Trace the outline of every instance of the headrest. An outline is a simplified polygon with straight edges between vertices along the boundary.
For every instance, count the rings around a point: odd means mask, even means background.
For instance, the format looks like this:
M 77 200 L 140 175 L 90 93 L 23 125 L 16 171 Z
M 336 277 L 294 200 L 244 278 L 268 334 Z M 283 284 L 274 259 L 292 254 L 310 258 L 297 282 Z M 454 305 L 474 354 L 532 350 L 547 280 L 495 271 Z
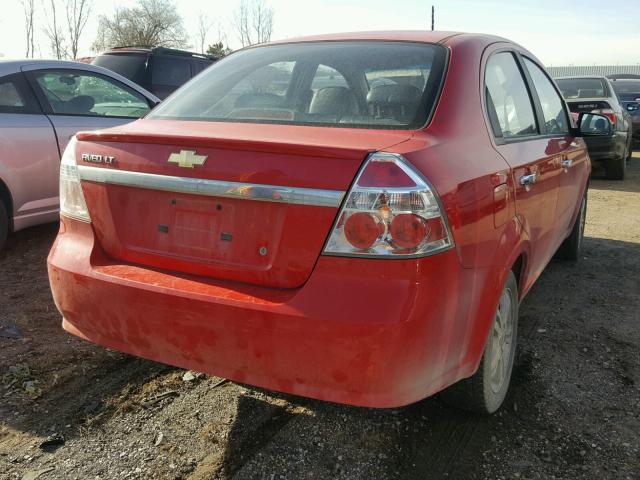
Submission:
M 367 96 L 367 103 L 374 105 L 414 105 L 420 100 L 421 92 L 418 88 L 412 85 L 399 85 L 379 85 L 372 87 Z
M 319 89 L 315 93 L 310 103 L 309 110 L 309 114 L 330 115 L 338 115 L 338 116 L 359 114 L 357 100 L 353 92 L 348 88 L 340 86 L 333 86 Z
M 265 108 L 282 107 L 283 103 L 283 98 L 275 94 L 263 93 L 247 93 L 238 97 L 235 102 L 235 108 Z

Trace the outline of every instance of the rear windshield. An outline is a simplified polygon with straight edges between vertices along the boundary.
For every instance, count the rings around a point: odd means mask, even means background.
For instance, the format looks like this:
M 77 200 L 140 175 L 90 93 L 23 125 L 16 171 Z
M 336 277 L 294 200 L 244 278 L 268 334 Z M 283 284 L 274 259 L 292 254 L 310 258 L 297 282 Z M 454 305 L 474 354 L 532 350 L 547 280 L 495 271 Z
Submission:
M 616 93 L 620 94 L 625 93 L 629 93 L 640 94 L 640 80 L 626 80 L 622 81 L 618 80 L 618 81 L 611 82 Z
M 604 80 L 595 78 L 577 78 L 575 79 L 558 79 L 556 81 L 565 99 L 588 98 L 607 97 L 608 94 Z
M 97 57 L 93 60 L 92 64 L 97 65 L 115 72 L 123 76 L 136 83 L 140 84 L 144 83 L 145 71 L 147 63 L 148 55 L 142 54 L 126 54 L 104 54 Z
M 258 47 L 242 50 L 216 63 L 152 112 L 147 118 L 234 122 L 275 123 L 302 125 L 324 125 L 340 127 L 411 129 L 420 127 L 425 124 L 435 102 L 443 75 L 446 53 L 445 49 L 438 45 L 420 43 L 369 41 L 349 41 L 345 42 L 315 42 Z

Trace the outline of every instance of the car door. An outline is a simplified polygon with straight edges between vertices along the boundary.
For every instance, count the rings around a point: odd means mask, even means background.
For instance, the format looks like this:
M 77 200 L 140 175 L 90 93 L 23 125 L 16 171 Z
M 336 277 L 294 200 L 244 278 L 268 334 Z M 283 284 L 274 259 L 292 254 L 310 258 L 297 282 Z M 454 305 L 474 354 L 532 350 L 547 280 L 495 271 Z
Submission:
M 0 78 L 0 180 L 8 189 L 12 197 L 13 209 L 12 213 L 14 230 L 18 230 L 27 226 L 56 219 L 58 214 L 58 186 L 59 152 L 53 127 L 40 108 L 36 99 L 30 90 L 22 73 L 17 73 Z
M 142 116 L 150 110 L 149 103 L 143 95 L 122 83 L 103 74 L 85 70 L 66 68 L 52 68 L 27 71 L 27 77 L 44 107 L 45 111 L 55 128 L 61 152 L 63 151 L 70 138 L 81 130 L 94 130 L 107 128 L 127 123 Z
M 566 105 L 557 89 L 544 70 L 533 60 L 523 55 L 522 59 L 539 103 L 548 141 L 547 150 L 551 155 L 559 155 L 562 169 L 559 181 L 558 199 L 556 210 L 556 224 L 558 228 L 556 243 L 559 245 L 572 228 L 574 219 L 579 207 L 585 185 L 590 172 L 588 156 L 586 146 L 582 140 L 571 137 L 569 116 Z
M 558 196 L 559 179 L 561 171 L 561 155 L 543 134 L 532 95 L 526 82 L 520 61 L 515 51 L 497 47 L 488 52 L 484 72 L 484 88 L 487 112 L 489 117 L 495 141 L 495 148 L 510 166 L 515 187 L 516 214 L 530 239 L 530 250 L 528 262 L 529 273 L 528 278 L 535 280 L 553 254 L 557 246 L 555 221 Z

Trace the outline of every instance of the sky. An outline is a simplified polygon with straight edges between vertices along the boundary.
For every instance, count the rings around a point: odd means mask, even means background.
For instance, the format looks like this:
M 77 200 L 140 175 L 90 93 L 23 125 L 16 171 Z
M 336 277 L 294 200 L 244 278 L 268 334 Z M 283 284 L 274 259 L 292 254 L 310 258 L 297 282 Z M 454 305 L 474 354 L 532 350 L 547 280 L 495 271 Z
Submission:
M 431 5 L 435 6 L 435 25 L 437 30 L 449 30 L 495 34 L 517 42 L 531 51 L 547 66 L 574 65 L 617 65 L 640 64 L 640 29 L 636 13 L 640 13 L 640 0 L 617 0 L 609 7 L 600 0 L 510 0 L 428 0 L 424 1 L 412 0 L 265 0 L 275 10 L 274 40 L 321 33 L 376 30 L 429 29 Z M 188 32 L 195 33 L 198 16 L 205 15 L 216 23 L 232 49 L 240 46 L 233 28 L 233 16 L 241 0 L 174 0 Z M 26 49 L 26 39 L 23 10 L 19 0 L 0 0 L 0 55 L 6 58 L 24 58 Z M 117 6 L 124 7 L 135 5 L 135 0 L 93 0 L 94 5 L 92 14 L 80 42 L 80 56 L 93 54 L 90 48 L 98 27 L 100 15 L 109 15 Z M 36 57 L 51 58 L 51 52 L 43 33 L 43 14 L 36 17 Z M 210 33 L 209 44 L 218 40 L 218 27 L 213 27 Z M 41 11 L 42 0 L 36 0 Z

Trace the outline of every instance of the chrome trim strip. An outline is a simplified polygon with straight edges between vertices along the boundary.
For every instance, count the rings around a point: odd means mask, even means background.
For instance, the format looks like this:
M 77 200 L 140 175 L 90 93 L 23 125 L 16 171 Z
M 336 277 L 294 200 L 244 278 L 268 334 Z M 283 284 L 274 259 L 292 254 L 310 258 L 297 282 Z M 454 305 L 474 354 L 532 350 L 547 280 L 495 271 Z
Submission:
M 339 207 L 345 194 L 344 191 L 292 187 L 245 183 L 172 176 L 78 165 L 78 170 L 81 180 L 101 183 L 173 192 L 261 201 L 327 207 Z

